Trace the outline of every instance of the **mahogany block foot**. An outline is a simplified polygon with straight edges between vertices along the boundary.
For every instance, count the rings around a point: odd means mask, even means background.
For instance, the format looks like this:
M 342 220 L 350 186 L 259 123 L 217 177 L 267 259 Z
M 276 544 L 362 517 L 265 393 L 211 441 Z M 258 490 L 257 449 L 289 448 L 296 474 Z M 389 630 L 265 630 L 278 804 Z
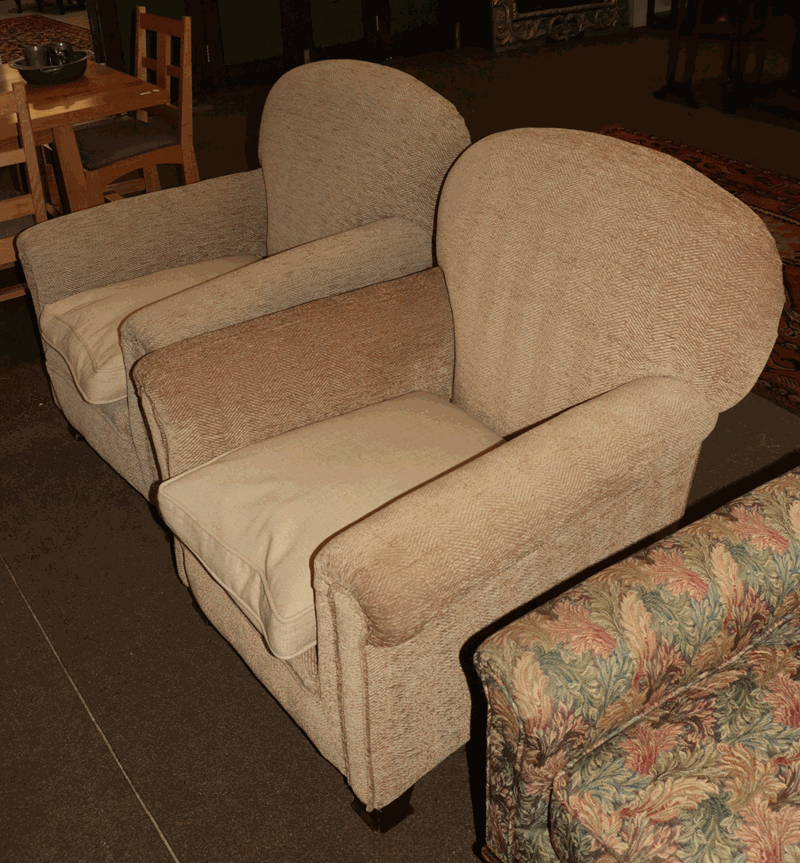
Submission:
M 374 832 L 382 834 L 387 832 L 415 811 L 410 803 L 413 786 L 399 797 L 383 808 L 367 811 L 365 804 L 356 797 L 352 802 L 352 807 L 359 816 Z

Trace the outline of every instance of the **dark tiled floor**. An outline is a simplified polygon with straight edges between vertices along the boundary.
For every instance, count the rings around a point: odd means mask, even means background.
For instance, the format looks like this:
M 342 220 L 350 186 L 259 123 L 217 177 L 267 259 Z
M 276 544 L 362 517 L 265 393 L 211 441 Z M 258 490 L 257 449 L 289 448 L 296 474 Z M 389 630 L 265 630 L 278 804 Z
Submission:
M 62 860 L 167 861 L 172 859 L 154 821 L 149 816 L 142 800 L 138 798 L 87 706 L 80 687 L 74 686 L 68 671 L 43 633 L 58 627 L 40 627 L 5 561 L 0 572 L 0 632 L 4 633 L 0 665 L 3 756 L 0 858 L 7 860 Z
M 0 303 L 0 589 L 0 663 L 0 859 L 19 861 L 221 861 L 345 861 L 349 863 L 473 861 L 477 812 L 482 808 L 482 763 L 472 758 L 473 789 L 467 755 L 461 749 L 417 784 L 414 816 L 384 837 L 372 836 L 350 810 L 350 795 L 339 773 L 326 762 L 216 632 L 202 621 L 174 572 L 169 541 L 146 502 L 85 445 L 71 440 L 49 392 L 26 299 Z M 454 101 L 476 137 L 524 124 L 596 129 L 614 121 L 799 175 L 800 126 L 779 126 L 751 118 L 727 117 L 708 106 L 695 111 L 651 99 L 666 62 L 665 41 L 639 33 L 609 42 L 554 46 L 503 58 L 472 49 L 395 61 Z M 693 516 L 800 462 L 800 418 L 754 395 L 724 414 L 703 448 L 692 493 Z M 201 176 L 208 177 L 254 167 L 257 121 L 267 88 L 254 86 L 203 99 L 195 120 Z M 712 74 L 714 52 L 703 60 Z

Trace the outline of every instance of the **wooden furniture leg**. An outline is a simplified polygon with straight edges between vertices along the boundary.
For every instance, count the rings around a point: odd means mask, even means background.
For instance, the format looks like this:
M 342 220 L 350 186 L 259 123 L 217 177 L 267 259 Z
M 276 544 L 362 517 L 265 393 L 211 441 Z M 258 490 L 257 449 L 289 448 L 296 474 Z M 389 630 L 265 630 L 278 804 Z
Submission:
M 161 188 L 157 165 L 147 165 L 143 169 L 146 193 L 160 190 Z
M 414 812 L 410 800 L 413 790 L 414 785 L 382 809 L 367 810 L 365 804 L 356 797 L 352 802 L 352 807 L 362 820 L 375 832 L 381 834 L 387 832 Z
M 53 137 L 67 197 L 67 205 L 70 212 L 76 212 L 92 205 L 88 199 L 83 167 L 75 138 L 74 132 L 71 126 L 58 126 L 53 129 Z
M 691 88 L 699 41 L 698 32 L 704 0 L 679 0 L 676 24 L 670 40 L 668 56 L 667 81 L 654 95 L 658 98 L 663 99 L 669 96 L 676 96 L 685 100 L 690 107 L 698 107 Z M 683 39 L 687 30 L 684 72 L 680 83 L 676 80 Z

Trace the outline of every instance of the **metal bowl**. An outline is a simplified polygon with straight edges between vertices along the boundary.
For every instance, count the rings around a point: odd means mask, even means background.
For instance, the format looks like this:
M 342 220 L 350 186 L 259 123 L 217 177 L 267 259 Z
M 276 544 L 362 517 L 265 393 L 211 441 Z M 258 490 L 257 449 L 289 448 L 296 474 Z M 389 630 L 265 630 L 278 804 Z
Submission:
M 93 51 L 73 51 L 75 59 L 67 63 L 56 66 L 31 66 L 27 65 L 24 58 L 13 61 L 8 64 L 11 68 L 16 69 L 27 83 L 38 85 L 53 85 L 71 82 L 80 78 L 85 74 L 88 60 L 93 56 Z

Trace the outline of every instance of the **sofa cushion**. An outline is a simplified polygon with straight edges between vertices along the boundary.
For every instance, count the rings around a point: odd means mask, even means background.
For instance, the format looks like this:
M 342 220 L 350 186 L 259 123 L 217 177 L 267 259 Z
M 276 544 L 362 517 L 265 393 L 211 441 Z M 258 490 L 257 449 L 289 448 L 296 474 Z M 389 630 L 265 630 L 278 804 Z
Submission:
M 45 306 L 40 317 L 40 329 L 43 340 L 63 356 L 72 374 L 76 387 L 87 402 L 94 404 L 106 404 L 126 398 L 127 384 L 119 336 L 119 328 L 124 319 L 134 312 L 156 301 L 259 260 L 249 254 L 210 260 L 156 272 L 131 280 L 80 292 Z
M 316 642 L 316 622 L 312 584 L 313 554 L 327 538 L 398 496 L 501 442 L 501 437 L 438 396 L 416 392 L 330 419 L 234 451 L 162 483 L 157 497 L 162 515 L 177 537 L 186 544 L 263 635 L 273 655 L 286 660 L 303 652 Z

